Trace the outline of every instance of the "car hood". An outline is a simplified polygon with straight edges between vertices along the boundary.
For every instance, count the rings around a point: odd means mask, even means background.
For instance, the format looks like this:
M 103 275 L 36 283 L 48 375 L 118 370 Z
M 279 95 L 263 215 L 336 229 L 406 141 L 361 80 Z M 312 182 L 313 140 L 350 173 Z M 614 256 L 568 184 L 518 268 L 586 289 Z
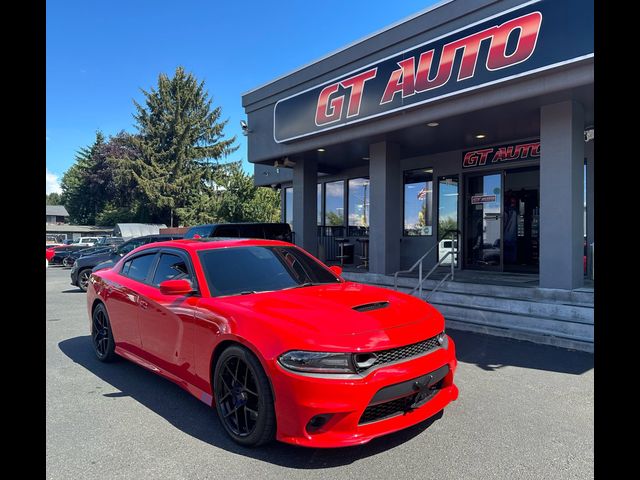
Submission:
M 219 308 L 225 302 L 233 309 L 242 309 L 254 317 L 258 315 L 272 326 L 304 339 L 310 345 L 340 348 L 357 345 L 358 349 L 381 348 L 393 345 L 414 343 L 436 335 L 444 330 L 444 318 L 434 307 L 415 297 L 388 289 L 351 282 L 323 285 L 213 299 Z

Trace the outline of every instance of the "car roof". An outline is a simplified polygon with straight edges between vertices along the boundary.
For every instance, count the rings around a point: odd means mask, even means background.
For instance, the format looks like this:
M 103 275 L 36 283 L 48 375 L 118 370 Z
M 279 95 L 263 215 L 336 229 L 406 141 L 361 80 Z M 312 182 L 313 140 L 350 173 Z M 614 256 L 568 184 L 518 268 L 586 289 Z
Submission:
M 166 247 L 175 247 L 193 251 L 205 250 L 219 248 L 247 246 L 292 246 L 291 243 L 276 240 L 241 238 L 211 237 L 206 238 L 190 239 L 181 239 L 151 243 L 140 247 L 135 251 L 141 251 L 142 249 Z
M 135 237 L 129 239 L 124 243 L 128 243 L 137 240 L 141 239 L 154 238 L 161 238 L 169 240 L 182 238 L 184 236 L 181 234 L 152 234 L 148 235 L 144 235 Z
M 222 223 L 202 224 L 196 225 L 189 228 L 189 229 L 206 227 L 223 226 L 252 226 L 261 225 L 259 226 L 289 225 L 285 222 L 233 222 L 231 223 Z

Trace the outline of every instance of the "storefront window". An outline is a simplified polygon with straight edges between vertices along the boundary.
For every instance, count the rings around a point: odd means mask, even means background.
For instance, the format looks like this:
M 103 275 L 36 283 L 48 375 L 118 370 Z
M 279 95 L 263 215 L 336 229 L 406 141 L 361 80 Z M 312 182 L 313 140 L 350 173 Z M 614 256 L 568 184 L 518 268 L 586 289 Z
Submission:
M 458 240 L 453 238 L 450 232 L 453 230 L 458 230 L 458 200 L 459 196 L 458 187 L 459 183 L 457 174 L 453 176 L 439 177 L 438 182 L 438 238 L 439 242 L 438 257 L 445 264 L 449 265 L 451 262 L 451 254 L 447 255 L 451 250 L 451 248 L 458 249 Z M 457 254 L 454 256 L 455 266 L 458 266 Z
M 433 178 L 433 169 L 418 169 L 404 172 L 404 228 L 403 232 L 405 236 L 421 236 L 432 235 L 433 201 L 432 202 Z
M 348 223 L 349 226 L 364 227 L 369 227 L 369 179 L 365 178 L 357 178 L 348 180 L 348 190 L 349 200 L 348 206 L 349 210 Z
M 337 181 L 325 183 L 325 226 L 344 226 L 344 181 Z
M 285 190 L 285 222 L 289 224 L 293 231 L 293 188 L 288 186 Z
M 322 209 L 321 211 L 322 203 L 322 184 L 318 183 L 320 184 L 317 184 L 317 224 L 318 226 L 322 225 Z

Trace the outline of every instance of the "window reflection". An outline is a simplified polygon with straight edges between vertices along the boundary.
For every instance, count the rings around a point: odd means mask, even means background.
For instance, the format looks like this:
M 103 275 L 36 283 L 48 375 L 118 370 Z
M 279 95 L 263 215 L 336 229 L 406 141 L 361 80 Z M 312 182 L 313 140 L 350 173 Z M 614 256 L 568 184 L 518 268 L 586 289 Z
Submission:
M 433 180 L 433 169 L 418 169 L 404 172 L 404 236 L 421 236 L 432 235 L 432 214 L 433 204 L 432 200 Z
M 285 222 L 289 224 L 293 230 L 293 188 L 288 186 L 285 190 Z
M 344 225 L 344 181 L 338 181 L 334 182 L 329 182 L 325 183 L 325 225 L 330 226 L 340 226 Z
M 349 207 L 348 226 L 369 227 L 369 179 L 365 178 L 357 178 L 348 180 L 349 203 Z

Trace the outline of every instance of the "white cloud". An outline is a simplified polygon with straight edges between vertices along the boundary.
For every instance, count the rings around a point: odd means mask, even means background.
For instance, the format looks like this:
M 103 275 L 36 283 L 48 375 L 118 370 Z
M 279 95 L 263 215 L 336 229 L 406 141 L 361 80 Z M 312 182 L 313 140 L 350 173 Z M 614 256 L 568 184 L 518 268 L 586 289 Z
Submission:
M 62 191 L 58 179 L 58 175 L 51 172 L 46 167 L 46 194 L 54 193 L 62 193 Z

